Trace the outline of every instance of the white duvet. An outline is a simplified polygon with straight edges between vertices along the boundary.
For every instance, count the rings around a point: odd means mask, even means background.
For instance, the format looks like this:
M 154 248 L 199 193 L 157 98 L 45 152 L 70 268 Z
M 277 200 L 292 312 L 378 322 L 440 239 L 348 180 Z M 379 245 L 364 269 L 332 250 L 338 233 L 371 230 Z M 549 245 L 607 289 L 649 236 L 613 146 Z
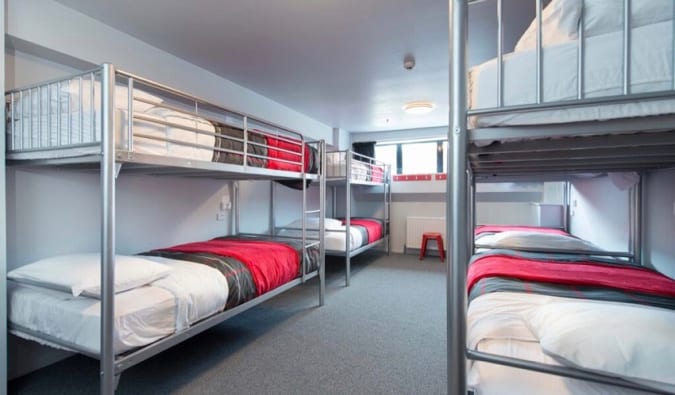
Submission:
M 674 379 L 668 370 L 675 362 L 675 353 L 669 351 L 672 347 L 672 340 L 664 342 L 664 337 L 675 332 L 675 311 L 642 305 L 565 298 L 542 295 L 510 292 L 494 292 L 477 297 L 470 303 L 467 313 L 467 345 L 470 349 L 526 359 L 555 365 L 568 364 L 621 377 L 653 387 L 671 391 L 675 390 Z M 537 393 L 536 388 L 545 389 L 547 393 L 610 393 L 633 394 L 639 392 L 530 372 L 482 363 L 471 362 L 469 366 L 468 385 L 479 388 L 479 394 L 500 393 Z M 594 331 L 602 336 L 590 342 L 581 343 L 579 333 L 589 340 Z M 615 356 L 616 351 L 627 356 L 637 352 L 633 358 L 622 359 Z M 618 324 L 607 317 L 619 320 L 625 324 Z M 657 348 L 664 352 L 650 352 Z M 643 321 L 643 317 L 649 317 L 649 321 Z M 656 367 L 661 366 L 660 372 Z
M 117 294 L 115 298 L 115 316 L 114 347 L 115 353 L 122 353 L 151 343 L 175 332 L 183 330 L 198 321 L 222 310 L 226 304 L 228 293 L 228 283 L 219 271 L 205 265 L 156 257 L 145 257 L 172 267 L 169 275 L 148 285 Z M 8 318 L 10 323 L 75 344 L 91 353 L 97 354 L 100 349 L 100 300 L 82 296 L 76 297 L 69 293 L 10 282 L 8 296 Z M 63 348 L 52 343 L 13 330 L 18 336 L 56 347 Z
M 346 251 L 347 236 L 346 227 L 338 220 L 330 218 L 325 218 L 325 230 L 324 245 L 326 250 L 331 251 Z M 363 245 L 367 240 L 363 239 L 362 231 L 351 225 L 349 234 L 350 250 L 353 250 Z M 301 220 L 297 220 L 285 226 L 287 229 L 279 229 L 279 235 L 289 237 L 293 237 L 298 238 L 302 237 L 302 231 L 297 229 L 288 229 L 288 228 L 301 228 L 302 224 Z M 317 221 L 306 223 L 306 236 L 309 238 L 318 239 L 319 235 Z

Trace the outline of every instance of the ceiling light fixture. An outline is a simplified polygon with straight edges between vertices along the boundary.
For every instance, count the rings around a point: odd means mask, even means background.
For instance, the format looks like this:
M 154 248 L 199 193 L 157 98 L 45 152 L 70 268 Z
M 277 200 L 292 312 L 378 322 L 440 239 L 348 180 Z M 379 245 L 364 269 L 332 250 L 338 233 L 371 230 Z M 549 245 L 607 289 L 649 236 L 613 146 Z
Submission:
M 426 114 L 430 112 L 434 109 L 434 103 L 427 101 L 414 101 L 408 103 L 403 106 L 403 109 L 406 113 L 416 115 L 421 115 Z

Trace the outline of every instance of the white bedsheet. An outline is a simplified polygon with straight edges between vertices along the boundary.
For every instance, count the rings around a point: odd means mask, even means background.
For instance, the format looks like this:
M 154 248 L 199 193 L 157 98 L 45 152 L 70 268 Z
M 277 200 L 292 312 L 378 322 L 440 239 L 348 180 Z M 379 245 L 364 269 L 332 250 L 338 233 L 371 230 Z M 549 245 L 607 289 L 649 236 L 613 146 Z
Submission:
M 494 292 L 477 297 L 469 305 L 467 313 L 467 348 L 556 365 L 561 364 L 544 353 L 536 337 L 528 326 L 527 316 L 532 310 L 544 305 L 569 302 L 571 299 L 544 295 L 509 292 Z M 548 375 L 484 363 L 470 362 L 468 368 L 468 385 L 478 388 L 478 394 L 512 394 L 535 393 L 575 394 L 637 394 L 642 392 Z M 572 299 L 577 302 L 599 303 L 603 302 Z M 658 384 L 635 380 L 646 385 L 659 386 Z M 645 341 L 649 341 L 648 328 L 645 328 Z M 658 309 L 647 306 L 639 306 L 648 309 Z M 667 315 L 674 313 L 664 310 Z
M 217 270 L 205 265 L 156 257 L 149 258 L 168 265 L 173 269 L 168 276 L 149 285 L 117 294 L 115 300 L 115 315 L 114 348 L 116 353 L 122 353 L 151 343 L 175 332 L 186 328 L 191 324 L 223 309 L 226 303 L 228 291 L 227 280 Z M 74 297 L 68 293 L 9 282 L 8 304 L 9 321 L 26 328 L 76 344 L 92 353 L 98 353 L 100 348 L 100 300 L 86 297 Z M 13 331 L 16 335 L 48 345 L 57 346 L 51 343 Z
M 668 90 L 672 88 L 672 21 L 666 21 L 634 28 L 632 37 L 631 88 L 633 93 Z M 671 113 L 675 112 L 675 100 L 656 100 L 625 104 L 619 104 L 560 110 L 471 117 L 469 121 L 471 128 L 495 126 L 543 124 L 610 119 Z M 585 81 L 585 97 L 595 97 L 620 94 L 622 90 L 622 32 L 615 32 L 591 37 L 586 40 Z M 577 98 L 577 49 L 576 40 L 547 48 L 543 52 L 543 97 L 546 102 Z M 535 72 L 536 51 L 523 51 L 504 55 L 504 105 L 512 105 L 534 103 L 536 89 Z M 497 107 L 497 61 L 493 59 L 471 69 L 469 73 L 469 106 L 474 109 Z

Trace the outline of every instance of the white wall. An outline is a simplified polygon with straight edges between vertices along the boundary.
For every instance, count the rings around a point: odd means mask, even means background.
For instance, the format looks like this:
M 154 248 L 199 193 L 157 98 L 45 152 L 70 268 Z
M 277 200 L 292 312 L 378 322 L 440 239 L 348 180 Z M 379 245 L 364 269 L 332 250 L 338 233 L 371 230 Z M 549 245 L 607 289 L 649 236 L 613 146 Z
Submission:
M 7 37 L 13 45 L 23 52 L 32 52 L 42 57 L 70 58 L 95 65 L 110 61 L 125 70 L 157 81 L 193 94 L 229 108 L 251 114 L 266 120 L 297 130 L 310 137 L 330 141 L 332 137 L 332 128 L 278 103 L 170 54 L 149 45 L 127 34 L 114 29 L 96 20 L 51 0 L 7 0 Z
M 646 245 L 648 262 L 656 269 L 675 279 L 675 169 L 651 172 L 647 177 L 647 204 L 648 212 L 646 218 Z
M 629 245 L 629 192 L 619 190 L 606 176 L 584 180 L 576 180 L 572 182 L 570 216 L 570 232 L 581 238 L 589 241 L 605 249 L 615 251 L 628 251 Z

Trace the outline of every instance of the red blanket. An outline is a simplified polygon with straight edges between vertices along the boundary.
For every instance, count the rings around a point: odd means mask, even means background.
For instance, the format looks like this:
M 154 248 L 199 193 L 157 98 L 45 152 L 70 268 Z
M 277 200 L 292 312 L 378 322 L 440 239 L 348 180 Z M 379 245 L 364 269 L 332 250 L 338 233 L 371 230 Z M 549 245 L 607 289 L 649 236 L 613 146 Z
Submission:
M 382 238 L 383 234 L 382 225 L 380 221 L 371 219 L 363 218 L 352 218 L 350 222 L 352 226 L 353 225 L 357 225 L 365 227 L 368 234 L 368 244 L 376 241 Z M 345 222 L 343 219 L 343 225 Z
M 546 233 L 564 235 L 569 235 L 569 233 L 559 229 L 531 226 L 518 226 L 496 225 L 482 225 L 476 227 L 475 231 L 475 235 L 478 235 L 482 233 L 496 233 L 506 231 L 526 231 Z
M 384 171 L 383 167 L 374 165 L 370 165 L 371 169 L 371 176 L 370 181 L 373 182 L 383 182 L 384 178 Z
M 210 253 L 233 258 L 242 262 L 250 271 L 257 289 L 257 296 L 265 293 L 292 280 L 298 276 L 300 265 L 300 259 L 297 252 L 290 246 L 282 243 L 254 240 L 231 240 L 214 240 L 183 244 L 164 249 L 162 251 L 169 251 L 187 253 Z
M 266 140 L 268 147 L 268 155 L 269 159 L 267 168 L 272 169 L 301 172 L 300 160 L 301 158 L 299 154 L 302 152 L 302 141 L 291 139 L 280 139 L 270 136 L 266 136 Z M 305 145 L 303 165 L 305 171 L 309 171 L 310 155 L 310 147 Z M 272 159 L 276 158 L 293 162 L 296 163 L 290 163 Z M 276 147 L 287 151 L 278 150 L 271 147 Z
M 488 277 L 502 277 L 558 284 L 603 286 L 623 290 L 669 297 L 675 297 L 675 281 L 669 278 L 649 270 L 633 267 L 612 265 L 589 261 L 568 263 L 557 262 L 548 260 L 538 260 L 519 258 L 503 255 L 489 255 L 473 261 L 469 267 L 467 278 L 467 288 L 468 292 L 480 279 Z

